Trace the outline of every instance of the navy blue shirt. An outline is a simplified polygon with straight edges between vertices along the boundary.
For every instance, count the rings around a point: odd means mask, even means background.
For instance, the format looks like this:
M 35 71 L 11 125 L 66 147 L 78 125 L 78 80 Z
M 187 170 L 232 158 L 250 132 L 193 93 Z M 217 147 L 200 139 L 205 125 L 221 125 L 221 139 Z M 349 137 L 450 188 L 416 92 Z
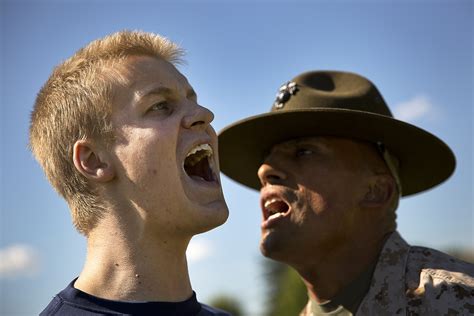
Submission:
M 230 314 L 221 310 L 216 309 L 198 302 L 195 293 L 187 300 L 180 302 L 129 302 L 108 300 L 96 297 L 74 288 L 74 279 L 64 290 L 57 294 L 39 316 L 59 315 L 76 316 L 118 315 L 131 315 L 182 316 L 194 315 L 197 316 L 229 316 Z

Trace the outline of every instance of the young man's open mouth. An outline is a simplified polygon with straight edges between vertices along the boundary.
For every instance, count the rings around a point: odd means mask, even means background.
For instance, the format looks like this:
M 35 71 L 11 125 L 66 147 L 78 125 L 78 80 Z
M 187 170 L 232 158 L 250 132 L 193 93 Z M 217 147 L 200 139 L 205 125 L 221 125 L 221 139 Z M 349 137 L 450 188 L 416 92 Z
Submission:
M 184 163 L 184 169 L 187 175 L 193 180 L 211 184 L 218 183 L 218 179 L 214 169 L 213 156 L 213 152 L 212 148 L 209 144 L 205 143 L 206 144 L 200 144 L 194 147 L 190 150 L 186 156 Z

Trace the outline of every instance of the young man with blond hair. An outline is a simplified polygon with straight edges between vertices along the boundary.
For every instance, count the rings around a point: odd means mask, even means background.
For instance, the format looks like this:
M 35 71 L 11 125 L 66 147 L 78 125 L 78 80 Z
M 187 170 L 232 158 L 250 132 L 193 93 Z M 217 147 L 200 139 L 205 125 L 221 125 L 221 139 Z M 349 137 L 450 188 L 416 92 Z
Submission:
M 52 300 L 41 315 L 228 315 L 224 312 L 199 303 L 190 283 L 185 251 L 192 236 L 212 229 L 226 222 L 228 211 L 220 186 L 216 135 L 210 124 L 213 119 L 213 113 L 198 104 L 196 94 L 186 79 L 175 67 L 181 60 L 183 52 L 177 45 L 158 35 L 141 32 L 122 31 L 92 42 L 56 68 L 38 95 L 31 118 L 30 147 L 52 185 L 67 200 L 75 227 L 87 238 L 87 257 L 81 274 Z

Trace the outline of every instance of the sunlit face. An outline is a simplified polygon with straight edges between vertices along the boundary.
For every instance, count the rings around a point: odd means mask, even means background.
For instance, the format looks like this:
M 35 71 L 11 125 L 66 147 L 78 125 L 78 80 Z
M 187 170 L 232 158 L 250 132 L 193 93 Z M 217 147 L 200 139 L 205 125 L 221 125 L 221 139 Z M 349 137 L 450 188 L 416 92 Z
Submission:
M 261 204 L 263 216 L 261 242 L 260 247 L 263 254 L 268 257 L 289 263 L 307 262 L 311 258 L 326 255 L 351 239 L 358 238 L 354 234 L 359 225 L 363 225 L 365 218 L 359 211 L 361 202 L 366 193 L 371 174 L 364 161 L 365 156 L 375 154 L 369 145 L 347 139 L 328 137 L 313 137 L 291 140 L 274 146 L 257 172 L 262 183 L 261 196 Z
M 170 63 L 155 58 L 142 56 L 128 58 L 124 63 L 125 74 L 128 84 L 118 89 L 113 101 L 112 122 L 115 129 L 116 139 L 112 148 L 114 161 L 117 171 L 115 200 L 137 213 L 147 223 L 155 226 L 160 233 L 164 233 L 190 235 L 208 230 L 224 223 L 228 216 L 228 211 L 220 185 L 216 133 L 210 124 L 213 119 L 213 113 L 197 103 L 197 96 L 185 77 Z

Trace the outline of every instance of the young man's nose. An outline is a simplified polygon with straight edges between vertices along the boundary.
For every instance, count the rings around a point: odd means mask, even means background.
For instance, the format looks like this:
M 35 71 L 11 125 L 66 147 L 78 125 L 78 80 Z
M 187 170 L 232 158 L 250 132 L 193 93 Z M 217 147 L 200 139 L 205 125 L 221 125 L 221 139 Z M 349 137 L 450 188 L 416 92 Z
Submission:
M 208 109 L 204 107 L 197 104 L 190 106 L 191 107 L 188 112 L 184 117 L 182 123 L 183 121 L 183 127 L 188 129 L 193 128 L 198 128 L 200 127 L 205 128 L 212 122 L 214 118 L 214 114 Z
M 262 187 L 267 186 L 265 185 L 281 184 L 283 180 L 287 179 L 286 178 L 286 174 L 282 171 L 274 166 L 275 165 L 268 162 L 266 160 L 259 168 L 257 173 L 261 183 Z

